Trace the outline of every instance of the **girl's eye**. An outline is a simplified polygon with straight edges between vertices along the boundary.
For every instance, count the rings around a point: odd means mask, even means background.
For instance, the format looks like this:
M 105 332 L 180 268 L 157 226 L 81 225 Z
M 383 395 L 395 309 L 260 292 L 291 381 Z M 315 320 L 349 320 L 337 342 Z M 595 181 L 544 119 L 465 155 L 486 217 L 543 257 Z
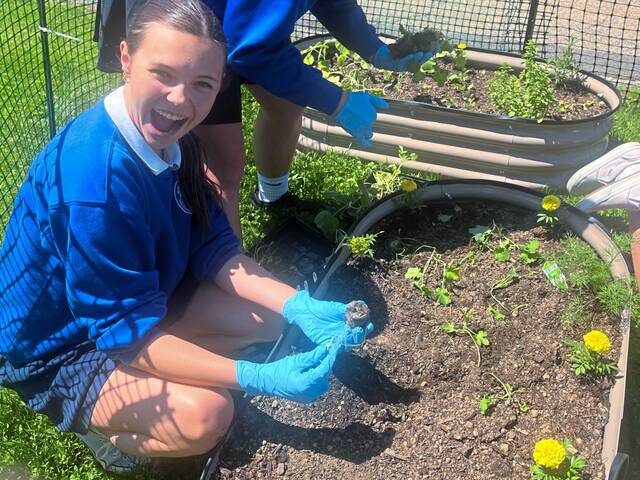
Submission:
M 160 70 L 151 70 L 151 73 L 157 78 L 162 81 L 162 80 L 166 80 L 169 79 L 169 75 L 167 72 Z
M 204 81 L 198 81 L 197 83 L 196 81 L 196 86 L 206 89 L 213 89 L 213 85 L 211 83 Z

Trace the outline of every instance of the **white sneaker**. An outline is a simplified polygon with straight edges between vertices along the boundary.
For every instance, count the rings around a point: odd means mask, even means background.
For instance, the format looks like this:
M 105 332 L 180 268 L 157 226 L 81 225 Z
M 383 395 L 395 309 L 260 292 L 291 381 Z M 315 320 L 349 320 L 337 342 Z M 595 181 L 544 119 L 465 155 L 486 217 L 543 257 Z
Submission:
M 596 189 L 619 181 L 637 172 L 640 172 L 640 143 L 636 142 L 630 142 L 618 146 L 601 157 L 586 165 L 573 174 L 567 183 L 567 188 L 570 193 L 583 195 Z
M 599 188 L 588 195 L 579 202 L 576 207 L 587 212 L 591 212 L 604 209 L 619 208 L 634 210 L 640 210 L 640 171 L 623 179 L 606 186 Z
M 130 472 L 139 466 L 151 464 L 152 460 L 151 458 L 128 455 L 121 451 L 114 445 L 110 441 L 106 436 L 90 429 L 85 435 L 76 433 L 76 435 L 91 451 L 96 459 L 106 471 L 114 473 L 125 473 Z

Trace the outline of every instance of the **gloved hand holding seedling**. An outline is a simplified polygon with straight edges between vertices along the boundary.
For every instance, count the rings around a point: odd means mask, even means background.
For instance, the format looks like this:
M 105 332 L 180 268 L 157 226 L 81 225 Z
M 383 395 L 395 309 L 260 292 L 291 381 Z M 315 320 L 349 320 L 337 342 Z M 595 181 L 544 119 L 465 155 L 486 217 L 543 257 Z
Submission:
M 318 345 L 339 343 L 344 351 L 348 351 L 363 344 L 368 334 L 373 332 L 374 326 L 369 320 L 369 311 L 367 305 L 361 301 L 356 301 L 346 304 L 338 302 L 317 300 L 311 297 L 308 291 L 303 290 L 296 293 L 285 302 L 283 309 L 283 316 L 288 323 L 298 326 L 309 339 Z
M 418 70 L 422 64 L 426 62 L 441 49 L 446 41 L 443 34 L 434 29 L 428 28 L 416 33 L 412 33 L 408 31 L 400 24 L 400 31 L 401 37 L 393 44 L 381 46 L 374 56 L 372 64 L 379 68 L 396 71 L 405 71 L 414 72 Z

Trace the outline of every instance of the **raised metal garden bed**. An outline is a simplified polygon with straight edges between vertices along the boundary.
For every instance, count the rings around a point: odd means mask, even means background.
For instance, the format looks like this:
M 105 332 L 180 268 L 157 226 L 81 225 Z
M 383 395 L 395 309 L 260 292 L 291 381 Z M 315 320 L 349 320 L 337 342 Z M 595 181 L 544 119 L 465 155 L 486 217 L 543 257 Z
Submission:
M 307 108 L 304 113 L 299 145 L 302 149 L 331 150 L 371 160 L 389 163 L 399 163 L 398 146 L 418 154 L 418 160 L 404 163 L 407 168 L 428 171 L 450 177 L 496 180 L 534 188 L 547 187 L 564 188 L 569 177 L 575 170 L 597 158 L 607 151 L 609 131 L 613 123 L 613 115 L 621 103 L 621 95 L 611 83 L 595 75 L 584 72 L 585 77 L 584 86 L 607 103 L 610 111 L 592 118 L 566 121 L 548 120 L 538 123 L 534 121 L 443 107 L 419 102 L 388 99 L 389 108 L 379 115 L 374 127 L 373 144 L 369 149 L 354 141 L 329 115 Z M 468 68 L 495 70 L 505 63 L 517 70 L 522 68 L 521 56 L 479 49 L 467 48 Z M 298 41 L 296 45 L 301 50 L 331 38 L 325 34 Z

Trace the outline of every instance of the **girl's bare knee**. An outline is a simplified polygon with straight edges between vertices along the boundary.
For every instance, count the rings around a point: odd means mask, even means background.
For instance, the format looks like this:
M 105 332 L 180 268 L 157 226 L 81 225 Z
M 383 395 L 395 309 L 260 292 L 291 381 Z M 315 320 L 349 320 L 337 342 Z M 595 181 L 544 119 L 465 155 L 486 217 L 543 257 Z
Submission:
M 183 437 L 182 441 L 188 445 L 189 455 L 196 455 L 204 453 L 210 450 L 220 441 L 230 425 L 233 418 L 234 410 L 233 401 L 228 391 L 224 389 L 203 389 L 185 400 L 179 415 L 179 429 Z

